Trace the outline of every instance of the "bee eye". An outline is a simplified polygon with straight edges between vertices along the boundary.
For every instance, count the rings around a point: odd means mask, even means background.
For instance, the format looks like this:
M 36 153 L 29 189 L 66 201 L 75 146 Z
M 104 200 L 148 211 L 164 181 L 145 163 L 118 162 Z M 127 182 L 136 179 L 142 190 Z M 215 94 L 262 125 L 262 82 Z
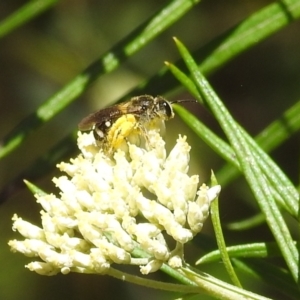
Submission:
M 174 113 L 173 114 L 173 110 L 172 107 L 170 103 L 166 101 L 163 101 L 162 103 L 163 109 L 164 107 L 165 114 L 167 117 L 168 118 L 172 118 Z

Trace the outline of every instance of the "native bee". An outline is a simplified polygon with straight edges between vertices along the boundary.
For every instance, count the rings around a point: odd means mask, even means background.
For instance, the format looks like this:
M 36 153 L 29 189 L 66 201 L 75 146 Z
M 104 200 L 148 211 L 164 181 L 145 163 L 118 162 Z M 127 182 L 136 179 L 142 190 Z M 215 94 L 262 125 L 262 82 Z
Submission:
M 147 143 L 147 131 L 151 129 L 158 129 L 163 130 L 164 126 L 164 121 L 168 120 L 174 117 L 172 103 L 191 101 L 192 100 L 181 100 L 170 102 L 161 96 L 153 97 L 149 95 L 143 95 L 131 98 L 131 100 L 102 109 L 85 117 L 78 125 L 79 131 L 84 131 L 93 130 L 94 136 L 97 144 L 101 146 L 105 152 L 111 153 L 119 147 L 130 138 L 135 137 L 143 137 Z

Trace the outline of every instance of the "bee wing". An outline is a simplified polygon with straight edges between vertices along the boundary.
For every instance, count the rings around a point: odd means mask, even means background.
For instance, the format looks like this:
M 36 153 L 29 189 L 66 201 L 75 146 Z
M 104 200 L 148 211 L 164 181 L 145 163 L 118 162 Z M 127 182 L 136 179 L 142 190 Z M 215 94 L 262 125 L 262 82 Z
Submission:
M 109 121 L 113 122 L 121 116 L 127 113 L 126 110 L 126 106 L 118 105 L 113 105 L 115 106 L 108 107 L 100 110 L 94 113 L 93 113 L 82 119 L 78 125 L 78 129 L 82 131 L 84 131 L 91 130 L 95 124 L 101 125 L 105 122 Z

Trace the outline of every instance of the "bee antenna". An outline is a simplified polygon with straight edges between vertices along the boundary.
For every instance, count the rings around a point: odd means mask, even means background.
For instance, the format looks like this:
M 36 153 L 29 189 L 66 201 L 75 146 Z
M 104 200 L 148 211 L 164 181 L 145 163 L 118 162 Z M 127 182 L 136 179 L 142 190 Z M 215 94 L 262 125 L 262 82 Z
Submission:
M 171 104 L 176 103 L 188 102 L 192 102 L 196 103 L 198 101 L 194 99 L 178 99 L 180 100 L 175 100 L 170 102 Z

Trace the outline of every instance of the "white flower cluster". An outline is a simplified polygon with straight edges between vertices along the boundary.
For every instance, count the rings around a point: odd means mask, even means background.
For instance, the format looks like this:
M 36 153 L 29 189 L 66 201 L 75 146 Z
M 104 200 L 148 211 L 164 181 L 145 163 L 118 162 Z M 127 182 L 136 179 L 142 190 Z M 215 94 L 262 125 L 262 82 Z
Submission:
M 220 185 L 209 189 L 204 183 L 198 191 L 198 176 L 187 176 L 190 148 L 185 137 L 179 137 L 175 146 L 167 157 L 164 140 L 156 131 L 149 131 L 149 151 L 132 144 L 128 144 L 128 154 L 118 149 L 113 158 L 106 156 L 95 144 L 93 134 L 83 134 L 79 132 L 78 144 L 82 154 L 68 163 L 62 162 L 57 166 L 68 175 L 52 179 L 61 192 L 59 198 L 52 194 L 37 195 L 37 201 L 44 208 L 41 212 L 42 228 L 30 224 L 15 215 L 13 228 L 27 239 L 21 241 L 13 240 L 9 242 L 11 249 L 32 257 L 40 257 L 42 261 L 31 262 L 26 267 L 43 275 L 65 274 L 73 272 L 105 274 L 112 263 L 139 265 L 142 273 L 146 274 L 158 270 L 164 262 L 173 267 L 182 266 L 183 244 L 191 240 L 202 228 L 203 224 L 208 215 L 210 203 L 220 193 Z M 166 233 L 176 241 L 175 249 L 171 251 L 165 239 Z M 135 255 L 137 249 L 144 254 L 141 258 Z

